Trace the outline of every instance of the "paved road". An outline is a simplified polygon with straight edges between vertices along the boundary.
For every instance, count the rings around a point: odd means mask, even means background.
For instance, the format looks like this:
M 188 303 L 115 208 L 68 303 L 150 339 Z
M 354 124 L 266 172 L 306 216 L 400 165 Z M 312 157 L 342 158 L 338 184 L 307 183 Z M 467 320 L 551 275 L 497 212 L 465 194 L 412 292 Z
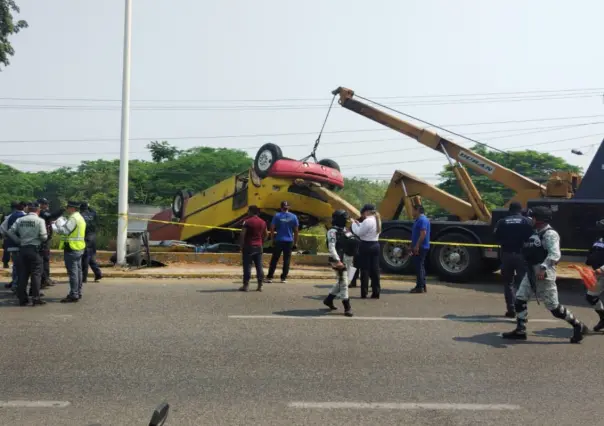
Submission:
M 590 425 L 604 424 L 602 397 L 604 389 L 599 367 L 604 336 L 590 336 L 580 345 L 569 345 L 570 327 L 553 319 L 543 307 L 531 302 L 530 341 L 507 345 L 497 335 L 514 325 L 499 316 L 505 308 L 497 285 L 432 285 L 426 295 L 406 294 L 412 283 L 386 283 L 382 300 L 353 300 L 354 319 L 343 318 L 341 312 L 327 315 L 319 301 L 326 292 L 327 283 L 267 284 L 265 292 L 238 293 L 234 282 L 122 281 L 88 284 L 83 302 L 73 305 L 52 303 L 44 307 L 17 308 L 6 293 L 0 295 L 0 359 L 0 424 L 13 425 L 145 425 L 154 406 L 165 399 L 173 406 L 168 425 L 321 425 L 330 424 L 383 425 L 398 424 L 421 425 L 527 424 Z M 596 319 L 592 311 L 584 307 L 580 294 L 564 292 L 560 298 L 592 326 Z M 6 401 L 23 401 L 40 405 L 47 401 L 65 402 L 63 407 L 6 407 Z M 67 292 L 64 284 L 47 291 L 48 298 L 57 300 Z

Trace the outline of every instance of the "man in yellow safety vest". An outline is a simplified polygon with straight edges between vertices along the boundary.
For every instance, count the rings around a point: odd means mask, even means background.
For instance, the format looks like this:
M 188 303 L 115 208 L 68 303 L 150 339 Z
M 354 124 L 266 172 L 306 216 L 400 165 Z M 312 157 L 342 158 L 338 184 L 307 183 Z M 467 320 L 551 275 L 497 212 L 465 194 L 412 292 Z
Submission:
M 59 218 L 53 225 L 53 230 L 61 236 L 59 248 L 64 250 L 64 259 L 69 278 L 70 290 L 69 294 L 60 303 L 74 303 L 79 301 L 82 297 L 82 286 L 83 274 L 81 260 L 86 248 L 85 236 L 86 226 L 86 222 L 79 212 L 80 202 L 69 201 L 66 210 L 66 217 Z

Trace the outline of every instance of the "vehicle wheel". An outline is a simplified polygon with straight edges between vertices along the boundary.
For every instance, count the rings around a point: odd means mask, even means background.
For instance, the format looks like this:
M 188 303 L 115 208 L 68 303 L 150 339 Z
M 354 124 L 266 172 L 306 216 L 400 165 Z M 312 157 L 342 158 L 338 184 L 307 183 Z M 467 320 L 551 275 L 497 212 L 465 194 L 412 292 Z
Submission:
M 449 245 L 433 245 L 430 255 L 430 262 L 439 277 L 444 280 L 454 282 L 468 282 L 479 270 L 481 262 L 481 253 L 479 248 Z M 442 242 L 476 243 L 471 237 L 458 233 L 450 233 L 441 236 L 437 241 Z
M 384 271 L 400 274 L 409 273 L 413 271 L 413 266 L 411 256 L 411 244 L 406 242 L 380 242 L 380 265 Z M 410 232 L 404 229 L 398 228 L 393 228 L 385 231 L 380 235 L 380 239 L 405 240 L 410 240 Z
M 329 159 L 323 159 L 318 162 L 318 164 L 319 164 L 326 167 L 334 169 L 340 171 L 340 167 L 339 167 L 338 163 L 333 160 Z
M 181 220 L 184 214 L 184 210 L 183 212 L 184 207 L 185 195 L 185 191 L 180 191 L 174 196 L 172 204 L 172 212 L 175 218 L 177 218 Z
M 260 148 L 255 158 L 254 163 L 254 170 L 258 176 L 262 179 L 268 176 L 270 170 L 273 164 L 280 159 L 283 158 L 282 152 L 279 146 L 271 143 L 267 143 Z

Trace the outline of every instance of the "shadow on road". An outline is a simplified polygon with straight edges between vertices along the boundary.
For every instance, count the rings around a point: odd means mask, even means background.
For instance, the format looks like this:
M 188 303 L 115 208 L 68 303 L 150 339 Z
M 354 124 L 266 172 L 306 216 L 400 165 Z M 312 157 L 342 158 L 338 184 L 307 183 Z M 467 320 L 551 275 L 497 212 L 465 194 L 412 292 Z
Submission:
M 322 309 L 320 308 L 318 309 L 299 309 L 280 311 L 273 312 L 274 315 L 288 316 L 305 317 L 312 317 L 323 316 L 328 314 L 332 311 L 327 308 Z
M 401 289 L 399 290 L 384 288 L 383 285 L 380 291 L 381 294 L 402 294 L 409 293 L 409 290 L 405 289 Z M 326 284 L 317 284 L 319 285 L 314 285 L 314 288 L 320 289 L 324 289 L 328 290 L 332 288 L 333 286 L 334 285 Z M 349 292 L 352 293 L 356 291 L 360 293 L 360 286 L 357 285 L 356 287 L 349 288 Z M 371 292 L 371 287 L 369 287 L 369 291 Z
M 454 337 L 453 340 L 457 342 L 463 342 L 487 345 L 499 349 L 504 349 L 516 345 L 547 345 L 570 344 L 566 338 L 570 338 L 571 332 L 569 329 L 565 329 L 567 335 L 563 336 L 555 336 L 558 337 L 563 337 L 566 339 L 562 341 L 543 341 L 531 340 L 531 335 L 529 334 L 527 341 L 504 340 L 501 336 L 501 332 L 490 332 L 467 337 Z

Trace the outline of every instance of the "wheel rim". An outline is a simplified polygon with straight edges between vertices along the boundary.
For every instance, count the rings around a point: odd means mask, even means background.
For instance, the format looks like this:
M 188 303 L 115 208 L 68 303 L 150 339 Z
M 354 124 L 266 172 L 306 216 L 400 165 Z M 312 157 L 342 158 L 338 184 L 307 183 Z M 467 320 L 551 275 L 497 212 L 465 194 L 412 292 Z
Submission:
M 179 214 L 181 212 L 183 201 L 181 196 L 176 196 L 173 203 L 173 211 L 177 214 Z
M 258 169 L 264 172 L 268 170 L 271 166 L 273 162 L 273 155 L 271 151 L 269 150 L 265 150 L 260 153 L 257 163 Z
M 442 268 L 449 273 L 454 274 L 458 274 L 464 271 L 469 266 L 469 251 L 464 247 L 447 246 L 442 248 L 439 255 L 439 262 Z
M 401 268 L 406 266 L 409 261 L 409 245 L 405 244 L 385 243 L 383 247 L 383 258 L 386 263 L 390 266 L 394 268 Z

